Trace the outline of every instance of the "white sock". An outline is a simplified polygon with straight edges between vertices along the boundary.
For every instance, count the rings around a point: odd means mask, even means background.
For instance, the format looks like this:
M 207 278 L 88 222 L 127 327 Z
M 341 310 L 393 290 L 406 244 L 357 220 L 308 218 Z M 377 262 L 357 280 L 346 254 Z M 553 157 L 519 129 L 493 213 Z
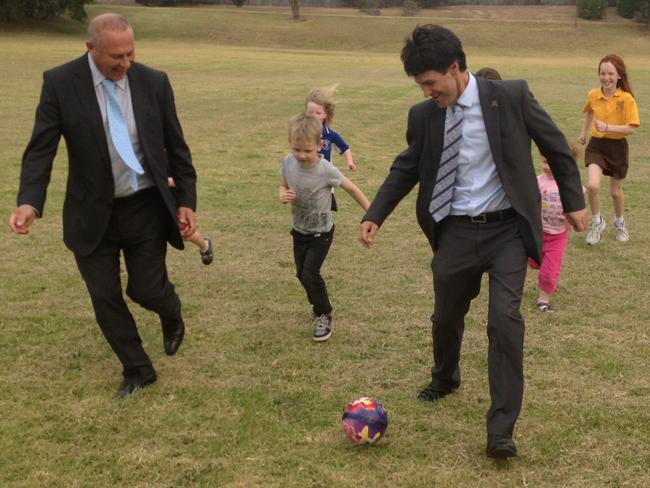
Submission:
M 622 226 L 624 223 L 624 218 L 622 217 L 615 217 L 614 220 L 614 224 L 618 226 Z
M 601 217 L 600 213 L 596 214 L 593 214 L 592 217 L 592 224 L 595 225 L 599 225 L 601 222 Z

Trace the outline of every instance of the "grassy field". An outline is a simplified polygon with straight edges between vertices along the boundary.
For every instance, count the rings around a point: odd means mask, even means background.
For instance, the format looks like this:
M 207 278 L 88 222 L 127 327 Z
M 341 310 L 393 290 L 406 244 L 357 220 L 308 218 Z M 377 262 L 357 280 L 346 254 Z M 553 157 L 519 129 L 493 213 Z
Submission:
M 485 412 L 489 403 L 486 375 L 486 291 L 476 299 L 468 316 L 462 356 L 463 384 L 457 393 L 432 406 L 415 403 L 416 392 L 428 382 L 431 363 L 430 315 L 432 307 L 429 249 L 414 220 L 414 194 L 406 198 L 381 229 L 375 249 L 365 252 L 356 240 L 361 210 L 343 193 L 338 197 L 337 236 L 324 270 L 335 308 L 335 332 L 326 344 L 311 341 L 310 314 L 303 291 L 293 274 L 289 209 L 277 202 L 279 160 L 287 152 L 286 119 L 301 110 L 304 95 L 312 87 L 339 83 L 337 115 L 333 125 L 350 143 L 360 170 L 349 176 L 372 198 L 395 154 L 403 148 L 407 108 L 422 99 L 420 90 L 403 73 L 398 57 L 402 41 L 417 23 L 436 22 L 452 28 L 463 38 L 471 70 L 490 64 L 508 78 L 523 78 L 571 141 L 577 140 L 587 89 L 597 85 L 597 61 L 610 51 L 625 56 L 643 122 L 650 120 L 650 33 L 638 24 L 617 18 L 612 9 L 604 22 L 575 21 L 573 7 L 471 7 L 424 10 L 419 18 L 402 18 L 397 11 L 382 11 L 382 17 L 365 17 L 352 10 L 303 9 L 306 21 L 290 22 L 288 8 L 211 8 L 173 9 L 113 7 L 131 18 L 136 30 L 138 60 L 167 71 L 175 88 L 178 109 L 199 175 L 199 226 L 216 244 L 216 262 L 204 268 L 194 246 L 183 252 L 169 250 L 169 270 L 184 302 L 188 334 L 177 357 L 164 356 L 159 323 L 151 313 L 133 308 L 143 340 L 158 372 L 159 382 L 122 402 L 113 399 L 121 369 L 95 323 L 88 297 L 71 255 L 63 246 L 60 216 L 67 170 L 63 143 L 54 166 L 45 215 L 23 239 L 4 231 L 0 239 L 0 426 L 0 487 L 177 487 L 181 486 L 266 487 L 441 486 L 650 487 L 648 323 L 650 139 L 647 124 L 630 137 L 631 170 L 624 186 L 631 242 L 616 243 L 609 225 L 602 243 L 590 249 L 579 234 L 572 235 L 554 313 L 542 315 L 534 307 L 536 275 L 528 275 L 523 307 L 527 325 L 524 406 L 515 434 L 521 456 L 502 466 L 485 459 Z M 0 26 L 0 162 L 0 204 L 6 219 L 15 202 L 21 155 L 30 134 L 43 71 L 84 52 L 83 27 L 60 19 L 43 25 Z M 387 436 L 374 448 L 359 448 L 348 443 L 338 423 L 349 399 L 370 394 L 382 400 L 391 417 Z M 613 208 L 605 190 L 602 212 L 610 222 Z M 114 8 L 92 5 L 90 15 Z

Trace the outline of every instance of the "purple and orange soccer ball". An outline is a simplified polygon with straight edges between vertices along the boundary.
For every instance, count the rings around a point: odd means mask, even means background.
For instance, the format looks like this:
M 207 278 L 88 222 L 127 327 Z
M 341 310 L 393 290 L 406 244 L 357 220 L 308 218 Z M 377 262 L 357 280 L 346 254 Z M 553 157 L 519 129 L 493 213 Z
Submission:
M 348 438 L 355 443 L 360 444 L 373 444 L 381 438 L 385 434 L 388 424 L 388 417 L 386 412 L 382 406 L 376 399 L 369 397 L 363 397 L 351 401 L 347 406 L 343 414 L 342 421 L 342 426 Z

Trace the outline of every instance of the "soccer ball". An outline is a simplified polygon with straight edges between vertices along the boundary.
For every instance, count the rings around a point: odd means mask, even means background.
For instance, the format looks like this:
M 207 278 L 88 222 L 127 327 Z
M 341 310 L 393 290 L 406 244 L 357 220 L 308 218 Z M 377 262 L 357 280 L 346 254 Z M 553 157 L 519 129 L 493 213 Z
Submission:
M 348 438 L 355 443 L 360 444 L 372 444 L 379 440 L 384 435 L 388 425 L 388 417 L 386 412 L 382 406 L 376 399 L 369 397 L 364 397 L 350 401 L 344 411 L 342 419 L 342 426 Z

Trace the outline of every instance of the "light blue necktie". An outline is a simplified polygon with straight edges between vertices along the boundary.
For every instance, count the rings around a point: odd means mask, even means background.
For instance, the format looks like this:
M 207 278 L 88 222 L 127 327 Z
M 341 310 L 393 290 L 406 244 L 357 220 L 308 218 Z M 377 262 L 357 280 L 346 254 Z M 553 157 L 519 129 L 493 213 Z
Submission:
M 463 112 L 461 106 L 453 105 L 451 116 L 445 125 L 445 130 L 442 153 L 429 209 L 430 213 L 436 222 L 439 222 L 448 215 L 450 211 L 456 172 L 458 165 L 459 153 L 462 140 L 462 132 Z
M 138 189 L 137 176 L 144 174 L 144 170 L 140 164 L 132 146 L 125 119 L 115 94 L 116 84 L 113 80 L 105 79 L 102 82 L 107 101 L 107 114 L 109 130 L 113 144 L 118 154 L 129 170 L 129 182 L 131 187 L 135 192 Z

